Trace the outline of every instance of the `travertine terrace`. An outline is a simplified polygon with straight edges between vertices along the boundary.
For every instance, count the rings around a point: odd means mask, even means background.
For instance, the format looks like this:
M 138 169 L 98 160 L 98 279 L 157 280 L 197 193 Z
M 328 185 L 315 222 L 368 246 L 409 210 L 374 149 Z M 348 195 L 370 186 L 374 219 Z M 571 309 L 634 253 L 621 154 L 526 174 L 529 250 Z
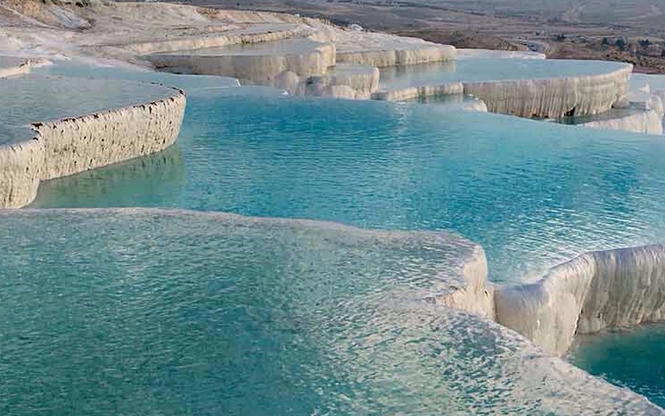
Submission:
M 418 66 L 456 61 L 458 52 L 451 46 L 332 25 L 325 21 L 286 14 L 216 10 L 169 4 L 123 3 L 90 0 L 80 2 L 4 3 L 0 23 L 0 100 L 6 100 L 0 111 L 0 208 L 23 208 L 35 198 L 40 182 L 73 174 L 161 151 L 175 142 L 185 113 L 186 98 L 175 77 L 172 85 L 31 75 L 30 68 L 43 59 L 139 66 L 145 69 L 238 78 L 242 84 L 257 84 L 278 88 L 292 95 L 392 101 L 427 100 L 446 96 L 465 108 L 529 118 L 556 119 L 599 115 L 582 122 L 587 127 L 629 130 L 662 135 L 663 101 L 649 93 L 642 101 L 628 97 L 631 65 L 621 65 L 577 75 L 552 75 L 530 78 L 468 79 L 437 83 L 406 83 L 394 88 L 381 87 L 381 69 L 388 67 L 398 73 L 418 70 Z M 409 249 L 438 250 L 442 266 L 427 289 L 412 290 L 397 303 L 404 310 L 422 312 L 438 317 L 452 315 L 449 333 L 471 322 L 485 328 L 503 354 L 497 354 L 500 370 L 510 369 L 512 388 L 499 399 L 545 396 L 551 407 L 574 413 L 596 409 L 628 409 L 635 414 L 661 414 L 661 410 L 636 394 L 588 376 L 555 357 L 566 353 L 576 333 L 586 333 L 665 319 L 664 268 L 665 251 L 661 245 L 588 253 L 555 267 L 535 283 L 504 286 L 489 284 L 487 260 L 482 246 L 447 232 L 425 233 L 364 231 L 342 226 L 295 220 L 241 218 L 225 214 L 197 214 L 154 210 L 143 212 L 56 212 L 71 221 L 79 214 L 102 225 L 108 213 L 124 221 L 176 217 L 202 223 L 241 225 L 262 237 L 262 232 L 323 231 L 337 238 L 369 245 L 396 244 Z M 459 57 L 472 60 L 483 54 L 491 59 L 540 60 L 540 55 L 465 51 Z M 228 85 L 202 84 L 201 90 L 239 86 L 238 79 L 224 80 Z M 19 224 L 41 214 L 17 214 Z M 12 221 L 11 213 L 2 213 L 2 220 Z M 482 68 L 492 78 L 492 67 Z M 589 404 L 579 401 L 581 393 Z
M 4 102 L 1 117 L 3 125 L 0 150 L 0 207 L 19 207 L 29 204 L 35 197 L 40 181 L 72 174 L 160 151 L 173 144 L 178 134 L 185 109 L 185 95 L 181 90 L 149 84 L 87 80 L 69 80 L 56 77 L 28 76 L 0 80 L 0 88 Z M 103 99 L 91 100 L 91 91 L 105 94 Z

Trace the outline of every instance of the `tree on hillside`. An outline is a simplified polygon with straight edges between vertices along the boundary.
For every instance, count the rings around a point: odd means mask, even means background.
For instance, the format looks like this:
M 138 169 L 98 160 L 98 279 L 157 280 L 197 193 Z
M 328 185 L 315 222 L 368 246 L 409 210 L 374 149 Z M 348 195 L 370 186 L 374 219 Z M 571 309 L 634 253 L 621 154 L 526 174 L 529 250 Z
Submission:
M 627 42 L 624 38 L 620 37 L 619 37 L 616 42 L 616 46 L 622 51 L 624 51 L 626 50 Z
M 602 44 L 604 46 L 609 46 L 609 41 L 607 37 L 603 37 L 601 45 Z
M 647 38 L 645 39 L 640 39 L 639 42 L 640 46 L 645 50 L 647 50 L 649 47 L 651 43 L 649 39 Z

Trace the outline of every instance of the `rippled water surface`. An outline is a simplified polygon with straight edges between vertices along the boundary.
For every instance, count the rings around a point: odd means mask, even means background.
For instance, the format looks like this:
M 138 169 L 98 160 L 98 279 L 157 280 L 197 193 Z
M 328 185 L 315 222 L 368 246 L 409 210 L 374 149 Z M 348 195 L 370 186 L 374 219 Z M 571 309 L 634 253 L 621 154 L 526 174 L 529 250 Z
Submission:
M 482 245 L 488 253 L 491 278 L 498 281 L 517 281 L 537 276 L 550 266 L 588 250 L 662 241 L 665 236 L 665 142 L 656 137 L 575 128 L 488 114 L 456 111 L 444 106 L 293 98 L 236 88 L 224 90 L 204 90 L 189 94 L 186 118 L 177 148 L 146 158 L 42 184 L 35 207 L 159 206 L 235 212 L 248 215 L 329 220 L 371 228 L 453 230 Z
M 466 248 L 460 239 L 405 238 L 327 225 L 179 212 L 102 210 L 89 212 L 49 211 L 0 214 L 0 261 L 2 269 L 0 325 L 0 414 L 358 414 L 532 414 L 602 412 L 609 401 L 620 407 L 627 395 L 535 351 L 526 341 L 489 322 L 420 302 L 431 289 L 457 285 L 451 266 Z M 231 80 L 158 74 L 159 81 L 181 86 L 188 91 L 188 109 L 178 145 L 156 155 L 41 184 L 35 207 L 94 207 L 141 206 L 223 211 L 255 216 L 330 220 L 368 228 L 454 231 L 484 246 L 493 280 L 517 282 L 536 277 L 548 267 L 584 251 L 665 240 L 665 142 L 658 137 L 582 129 L 488 114 L 462 112 L 449 105 L 295 99 L 266 88 L 234 88 Z M 659 400 L 659 378 L 631 379 L 613 352 L 604 364 L 601 349 L 611 349 L 612 341 L 578 348 L 573 360 L 583 367 Z M 113 70 L 67 71 L 76 76 L 148 80 L 152 76 Z M 638 346 L 640 342 L 627 343 L 622 352 Z
M 369 232 L 336 225 L 256 219 L 225 215 L 151 210 L 45 211 L 0 212 L 0 297 L 0 414 L 24 416 L 38 414 L 79 415 L 321 415 L 325 414 L 370 415 L 398 414 L 419 415 L 549 414 L 555 409 L 571 415 L 607 409 L 618 404 L 644 410 L 645 403 L 609 388 L 558 361 L 537 352 L 522 339 L 491 322 L 422 302 L 422 295 L 454 285 L 458 260 L 473 248 L 468 242 L 447 235 Z

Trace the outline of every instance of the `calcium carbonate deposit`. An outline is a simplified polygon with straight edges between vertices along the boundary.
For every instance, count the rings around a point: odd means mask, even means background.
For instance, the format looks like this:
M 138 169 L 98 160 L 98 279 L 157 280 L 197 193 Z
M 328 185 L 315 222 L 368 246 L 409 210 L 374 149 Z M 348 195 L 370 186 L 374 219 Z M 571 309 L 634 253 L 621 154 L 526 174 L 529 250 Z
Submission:
M 217 10 L 171 4 L 88 2 L 14 2 L 1 5 L 0 15 L 0 208 L 28 208 L 0 211 L 0 309 L 0 413 L 23 416 L 38 413 L 82 415 L 135 414 L 346 414 L 466 415 L 471 414 L 665 414 L 650 398 L 660 400 L 655 388 L 630 390 L 636 383 L 593 377 L 560 358 L 577 349 L 575 337 L 665 320 L 665 206 L 665 143 L 663 139 L 663 77 L 631 76 L 632 65 L 598 61 L 551 61 L 538 54 L 468 51 L 411 38 L 336 26 L 325 21 L 286 14 Z

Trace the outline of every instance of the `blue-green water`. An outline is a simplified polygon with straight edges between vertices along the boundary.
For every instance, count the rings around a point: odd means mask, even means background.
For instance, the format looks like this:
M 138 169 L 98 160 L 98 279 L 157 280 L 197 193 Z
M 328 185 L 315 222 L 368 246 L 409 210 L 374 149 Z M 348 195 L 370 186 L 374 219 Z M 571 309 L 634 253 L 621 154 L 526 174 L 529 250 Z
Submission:
M 640 92 L 640 90 L 647 86 L 649 87 L 649 91 L 654 92 L 660 90 L 665 90 L 665 76 L 661 75 L 643 74 L 632 74 L 630 82 L 630 88 L 631 92 Z
M 572 350 L 569 358 L 571 362 L 592 374 L 600 376 L 620 386 L 626 387 L 649 398 L 652 402 L 665 407 L 665 325 L 655 324 L 629 330 L 606 333 L 597 335 L 578 337 L 577 344 Z
M 0 262 L 2 266 L 0 285 L 0 413 L 4 415 L 326 415 L 434 415 L 548 414 L 555 409 L 607 410 L 613 391 L 586 384 L 599 395 L 580 401 L 578 387 L 587 380 L 571 377 L 552 404 L 540 399 L 554 393 L 537 364 L 541 357 L 520 338 L 489 321 L 421 302 L 421 295 L 459 283 L 452 277 L 457 259 L 471 248 L 462 240 L 429 234 L 374 233 L 336 225 L 243 218 L 223 214 L 134 209 L 122 211 L 103 210 L 71 211 L 49 210 L 0 213 Z
M 144 159 L 42 184 L 35 207 L 157 206 L 232 212 L 248 215 L 329 220 L 370 228 L 453 230 L 480 244 L 487 250 L 491 277 L 498 281 L 516 281 L 536 277 L 547 268 L 587 250 L 617 247 L 664 240 L 665 234 L 665 206 L 660 195 L 665 194 L 665 142 L 656 137 L 579 129 L 496 115 L 456 111 L 441 106 L 306 99 L 277 96 L 222 94 L 218 90 L 191 94 L 178 149 Z
M 192 88 L 184 127 L 177 147 L 150 157 L 42 184 L 35 207 L 160 206 L 235 212 L 247 215 L 331 220 L 371 228 L 453 230 L 482 245 L 488 253 L 491 278 L 498 281 L 519 281 L 536 277 L 548 267 L 585 251 L 665 240 L 665 204 L 661 203 L 665 188 L 665 144 L 660 138 L 615 132 L 584 130 L 494 115 L 456 111 L 448 107 L 415 104 L 296 99 L 268 89 L 221 88 Z M 659 401 L 653 389 L 644 392 Z M 285 407 L 276 413 L 290 413 Z M 653 383 L 648 376 L 643 383 Z

